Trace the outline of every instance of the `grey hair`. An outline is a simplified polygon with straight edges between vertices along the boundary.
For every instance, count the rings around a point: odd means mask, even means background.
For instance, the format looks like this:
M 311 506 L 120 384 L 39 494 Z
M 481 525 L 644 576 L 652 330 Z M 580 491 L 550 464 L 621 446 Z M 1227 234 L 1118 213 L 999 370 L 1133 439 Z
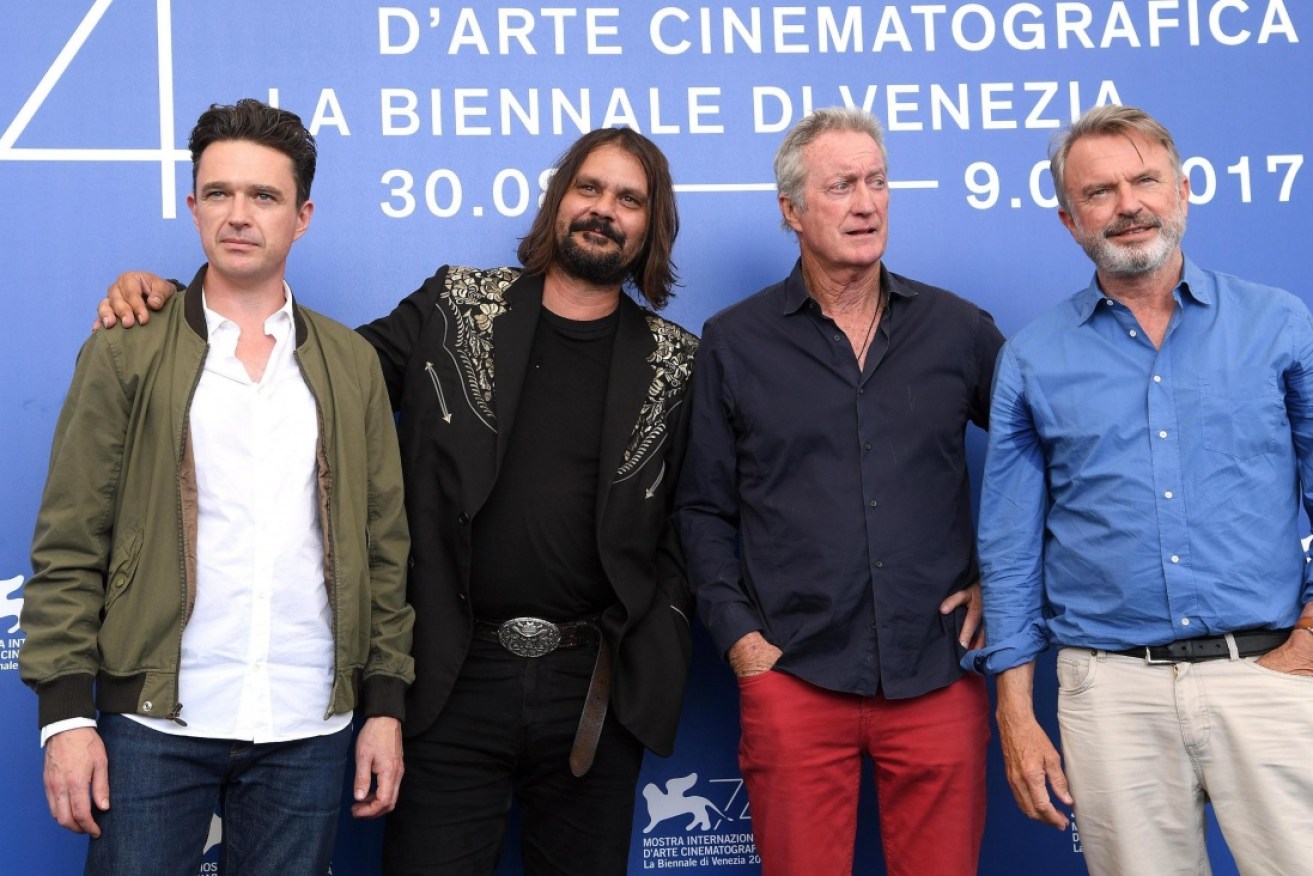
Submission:
M 877 146 L 886 165 L 888 158 L 881 125 L 876 117 L 863 109 L 852 107 L 826 107 L 814 111 L 791 129 L 778 149 L 774 159 L 774 169 L 778 194 L 792 203 L 799 212 L 806 211 L 805 188 L 807 169 L 803 162 L 803 153 L 806 147 L 823 134 L 834 132 L 856 132 L 868 134 Z M 787 231 L 793 231 L 786 218 L 781 217 L 781 227 Z
M 1181 157 L 1171 135 L 1163 125 L 1143 110 L 1135 107 L 1114 104 L 1090 109 L 1054 138 L 1050 148 L 1050 169 L 1058 202 L 1064 211 L 1070 212 L 1070 204 L 1066 193 L 1064 179 L 1066 161 L 1075 142 L 1084 136 L 1138 136 L 1151 143 L 1158 143 L 1166 150 L 1178 184 L 1183 177 Z

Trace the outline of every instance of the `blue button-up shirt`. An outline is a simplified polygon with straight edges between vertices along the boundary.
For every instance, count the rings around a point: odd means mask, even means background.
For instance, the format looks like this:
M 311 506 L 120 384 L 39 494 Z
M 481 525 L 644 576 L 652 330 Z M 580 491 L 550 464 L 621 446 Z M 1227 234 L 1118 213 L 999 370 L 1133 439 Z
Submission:
M 1161 349 L 1156 349 L 1126 306 L 1103 295 L 1096 282 L 1039 319 L 1004 346 L 996 372 L 986 468 L 982 491 L 979 547 L 989 645 L 965 660 L 983 671 L 999 672 L 1031 661 L 1050 644 L 1117 650 L 1251 628 L 1289 628 L 1310 596 L 1310 576 L 1300 544 L 1303 508 L 1313 506 L 1313 318 L 1304 304 L 1289 293 L 1195 267 L 1187 258 Z
M 992 370 L 1003 339 L 988 314 L 953 294 L 884 271 L 881 284 L 889 302 L 860 369 L 850 341 L 809 295 L 797 266 L 789 278 L 719 313 L 706 324 L 694 371 L 690 441 L 677 498 L 677 517 L 700 616 L 722 653 L 749 632 L 758 631 L 784 652 L 775 667 L 831 690 L 904 699 L 944 687 L 959 678 L 961 614 L 940 616 L 939 601 L 977 580 L 964 433 L 968 422 L 986 423 Z

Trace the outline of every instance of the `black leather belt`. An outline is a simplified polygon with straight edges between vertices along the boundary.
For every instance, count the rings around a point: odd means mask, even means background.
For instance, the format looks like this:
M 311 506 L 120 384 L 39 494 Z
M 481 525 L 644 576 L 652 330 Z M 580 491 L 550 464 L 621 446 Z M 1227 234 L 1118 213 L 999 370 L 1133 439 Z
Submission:
M 1164 645 L 1138 647 L 1106 652 L 1112 654 L 1140 658 L 1152 663 L 1196 662 L 1230 657 L 1230 651 L 1225 635 L 1178 640 Z M 1285 642 L 1290 634 L 1291 630 L 1247 630 L 1232 633 L 1239 657 L 1245 657 L 1265 654 Z
M 558 623 L 531 617 L 519 617 L 500 622 L 476 618 L 474 622 L 474 636 L 482 640 L 496 642 L 512 653 L 524 657 L 535 657 L 542 656 L 560 648 L 572 648 L 595 644 L 600 641 L 600 633 L 595 620 L 586 620 Z

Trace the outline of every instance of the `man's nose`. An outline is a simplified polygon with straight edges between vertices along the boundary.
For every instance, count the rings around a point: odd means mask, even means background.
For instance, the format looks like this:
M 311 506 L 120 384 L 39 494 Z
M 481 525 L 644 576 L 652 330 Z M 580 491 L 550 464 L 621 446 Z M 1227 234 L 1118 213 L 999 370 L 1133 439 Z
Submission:
M 229 213 L 225 220 L 230 224 L 240 226 L 244 226 L 250 223 L 250 212 L 251 206 L 248 199 L 243 195 L 239 194 L 230 199 Z

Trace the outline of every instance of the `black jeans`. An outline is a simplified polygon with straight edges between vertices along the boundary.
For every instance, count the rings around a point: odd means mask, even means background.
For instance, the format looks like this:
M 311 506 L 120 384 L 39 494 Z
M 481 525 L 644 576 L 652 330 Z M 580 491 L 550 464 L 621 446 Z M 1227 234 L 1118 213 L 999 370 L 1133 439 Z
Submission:
M 582 779 L 570 773 L 568 760 L 596 658 L 596 647 L 562 649 L 538 658 L 518 658 L 495 643 L 475 640 L 442 713 L 429 729 L 405 741 L 405 773 L 396 810 L 389 815 L 385 834 L 383 872 L 387 876 L 485 876 L 494 870 L 502 848 L 508 814 L 514 794 L 523 807 L 521 847 L 525 872 L 531 876 L 625 876 L 636 786 L 643 755 L 643 746 L 608 713 L 592 768 Z

